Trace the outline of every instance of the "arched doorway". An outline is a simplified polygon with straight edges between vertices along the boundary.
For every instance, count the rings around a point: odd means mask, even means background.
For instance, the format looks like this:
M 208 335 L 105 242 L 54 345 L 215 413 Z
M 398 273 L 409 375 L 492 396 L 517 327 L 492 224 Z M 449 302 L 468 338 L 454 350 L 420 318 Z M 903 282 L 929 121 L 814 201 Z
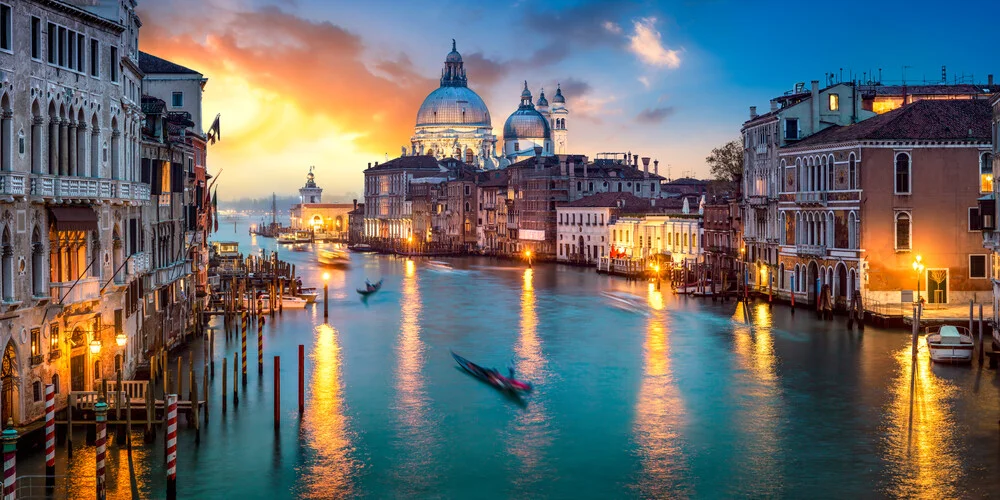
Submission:
M 2 383 L 2 389 L 0 392 L 0 419 L 5 427 L 8 420 L 13 420 L 14 426 L 19 425 L 19 391 L 20 383 L 16 348 L 13 346 L 13 341 L 9 341 L 5 348 L 0 369 L 0 383 Z
M 585 245 L 583 236 L 579 236 L 577 249 L 576 252 L 578 256 L 581 260 L 584 256 L 584 247 Z
M 837 303 L 843 302 L 846 306 L 847 302 L 848 279 L 846 266 L 842 263 L 839 263 L 837 267 L 837 285 L 836 287 Z
M 806 284 L 805 282 L 808 303 L 815 304 L 817 298 L 819 283 L 819 270 L 815 260 L 808 265 L 807 277 Z
M 82 328 L 78 326 L 72 331 L 71 342 L 71 356 L 70 365 L 71 370 L 70 391 L 85 391 L 86 377 L 85 373 L 86 369 L 86 336 Z

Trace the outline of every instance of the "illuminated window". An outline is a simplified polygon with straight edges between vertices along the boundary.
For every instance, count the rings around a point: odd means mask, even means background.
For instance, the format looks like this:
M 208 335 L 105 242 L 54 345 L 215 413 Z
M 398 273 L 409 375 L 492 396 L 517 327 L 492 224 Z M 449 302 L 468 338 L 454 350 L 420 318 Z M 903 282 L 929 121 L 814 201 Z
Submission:
M 993 189 L 992 154 L 988 153 L 981 154 L 980 169 L 980 189 L 981 193 L 991 193 Z
M 839 110 L 839 94 L 829 94 L 828 99 L 828 105 L 830 111 L 835 111 Z

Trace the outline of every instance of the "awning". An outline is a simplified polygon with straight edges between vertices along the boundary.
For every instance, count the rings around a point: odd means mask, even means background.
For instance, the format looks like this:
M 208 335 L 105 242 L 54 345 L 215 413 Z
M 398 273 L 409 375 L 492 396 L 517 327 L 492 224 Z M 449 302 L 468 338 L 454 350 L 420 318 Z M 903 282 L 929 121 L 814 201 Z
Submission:
M 83 231 L 98 230 L 97 217 L 97 213 L 92 209 L 88 207 L 51 207 L 49 211 L 55 222 L 56 231 Z

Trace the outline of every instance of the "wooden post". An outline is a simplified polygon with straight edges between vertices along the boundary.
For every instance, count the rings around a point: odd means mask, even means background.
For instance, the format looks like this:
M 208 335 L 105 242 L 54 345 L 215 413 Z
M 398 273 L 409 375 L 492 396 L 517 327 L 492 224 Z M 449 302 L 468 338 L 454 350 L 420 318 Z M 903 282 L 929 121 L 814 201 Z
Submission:
M 238 353 L 234 353 L 233 372 L 233 396 L 234 408 L 238 407 L 239 402 L 238 389 L 238 383 L 237 385 L 239 365 L 238 358 Z
M 192 368 L 191 393 L 191 402 L 193 426 L 194 426 L 196 432 L 195 439 L 195 444 L 200 444 L 200 406 L 198 389 L 198 385 L 195 378 L 193 369 Z
M 119 369 L 116 374 L 116 382 L 115 411 L 117 424 L 116 425 L 116 446 L 120 446 L 120 441 L 124 440 L 125 436 L 125 430 L 122 426 L 121 412 L 121 408 L 123 401 L 123 383 L 121 370 Z M 121 358 L 123 363 L 125 361 Z
M 977 343 L 979 353 L 978 354 L 978 361 L 981 367 L 984 357 L 984 349 L 985 345 L 983 341 L 984 339 L 983 305 L 981 303 L 979 306 L 978 338 Z
M 204 415 L 206 424 L 208 423 L 209 415 L 209 396 L 208 381 L 209 377 L 208 370 L 203 366 L 202 388 L 202 392 L 204 395 L 205 400 L 204 411 L 205 415 Z
M 72 458 L 73 448 L 73 411 L 75 404 L 75 397 L 71 392 L 67 398 L 67 415 L 66 442 L 68 458 Z
M 298 347 L 298 407 L 300 418 L 302 418 L 304 411 L 304 345 L 300 344 Z
M 0 433 L 0 441 L 2 441 L 3 461 L 3 486 L 2 491 L 4 500 L 14 500 L 17 491 L 16 458 L 16 444 L 18 437 L 18 433 L 13 427 L 13 423 L 10 419 L 7 424 L 7 428 Z
M 210 328 L 207 335 L 209 344 L 209 353 L 210 375 L 213 380 L 214 378 L 215 367 L 214 356 L 214 343 L 215 339 L 214 334 L 214 329 Z
M 222 361 L 222 395 L 221 399 L 222 407 L 222 413 L 225 414 L 227 407 L 227 358 L 223 356 Z
M 274 427 L 276 431 L 280 429 L 280 356 L 274 356 Z
M 175 393 L 178 395 L 178 400 L 183 394 L 183 372 L 182 368 L 183 356 L 178 354 L 177 360 L 177 364 L 176 379 L 177 381 Z
M 263 376 L 263 328 L 266 321 L 262 315 L 257 318 L 258 324 L 257 322 L 258 337 L 257 341 L 258 357 L 258 374 Z
M 97 500 L 105 500 L 107 496 L 106 493 L 106 476 L 105 472 L 106 444 L 106 422 L 108 405 L 103 401 L 98 401 L 94 407 L 96 426 L 96 437 L 95 441 L 96 453 L 96 496 Z
M 144 436 L 144 442 L 148 444 L 153 442 L 155 438 L 155 430 L 152 425 L 152 420 L 154 416 L 155 408 L 153 387 L 148 385 L 145 392 L 146 412 L 146 420 Z
M 242 331 L 241 335 L 242 357 L 242 382 L 245 386 L 247 382 L 247 340 L 248 318 L 247 313 L 245 310 L 242 314 Z

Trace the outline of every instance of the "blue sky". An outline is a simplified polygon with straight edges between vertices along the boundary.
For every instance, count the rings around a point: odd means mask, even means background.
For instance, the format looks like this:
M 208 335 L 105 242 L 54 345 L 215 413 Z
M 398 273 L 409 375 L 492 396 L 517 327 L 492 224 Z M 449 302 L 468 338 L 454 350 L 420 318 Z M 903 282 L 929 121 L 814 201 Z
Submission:
M 660 159 L 662 174 L 668 164 L 674 178 L 687 171 L 704 178 L 709 172 L 703 160 L 711 148 L 736 137 L 751 104 L 766 111 L 769 99 L 791 88 L 795 82 L 824 81 L 827 73 L 862 79 L 881 69 L 884 83 L 899 83 L 905 65 L 907 81 L 940 80 L 942 64 L 947 66 L 949 79 L 963 74 L 983 83 L 988 73 L 1000 73 L 998 51 L 988 22 L 1000 14 L 1000 2 L 983 2 L 974 8 L 948 9 L 923 1 L 839 2 L 741 2 L 724 0 L 645 2 L 487 2 L 449 1 L 428 2 L 272 0 L 175 0 L 142 5 L 144 22 L 153 24 L 140 44 L 204 70 L 210 81 L 205 98 L 205 115 L 223 112 L 224 134 L 228 116 L 239 120 L 229 143 L 215 159 L 254 172 L 287 157 L 302 172 L 315 163 L 320 181 L 325 173 L 338 180 L 327 192 L 351 194 L 360 190 L 365 163 L 394 156 L 408 140 L 421 96 L 432 91 L 453 37 L 465 59 L 471 87 L 487 100 L 497 133 L 518 102 L 522 81 L 527 80 L 535 96 L 543 85 L 549 97 L 561 81 L 570 111 L 570 150 L 589 155 L 605 151 L 629 151 Z M 392 80 L 376 95 L 340 82 L 324 104 L 314 106 L 306 96 L 322 92 L 322 83 L 301 89 L 279 81 L 268 86 L 252 75 L 262 70 L 246 58 L 276 43 L 291 51 L 318 54 L 299 65 L 303 72 L 323 67 L 329 78 L 354 79 L 360 72 L 359 87 Z M 328 127 L 331 137 L 314 132 L 280 142 L 285 135 L 263 123 L 251 127 L 256 115 L 244 115 L 233 95 L 243 93 L 285 107 L 285 121 L 295 123 L 288 113 L 307 114 L 311 130 Z M 302 181 L 295 175 L 274 185 L 235 184 L 241 194 L 258 195 L 275 188 L 292 192 Z M 239 13 L 281 14 L 285 31 L 242 21 Z M 236 148 L 262 139 L 270 141 L 270 159 L 264 152 L 237 154 Z M 310 25 L 338 32 L 329 40 L 300 35 Z M 222 50 L 211 40 L 227 33 L 236 41 Z M 361 113 L 343 115 L 347 107 L 370 109 L 373 121 Z M 188 10 L 212 22 L 184 22 Z M 401 101 L 384 110 L 383 96 Z M 300 71 L 284 68 L 290 79 Z M 279 156 L 282 147 L 295 149 Z

